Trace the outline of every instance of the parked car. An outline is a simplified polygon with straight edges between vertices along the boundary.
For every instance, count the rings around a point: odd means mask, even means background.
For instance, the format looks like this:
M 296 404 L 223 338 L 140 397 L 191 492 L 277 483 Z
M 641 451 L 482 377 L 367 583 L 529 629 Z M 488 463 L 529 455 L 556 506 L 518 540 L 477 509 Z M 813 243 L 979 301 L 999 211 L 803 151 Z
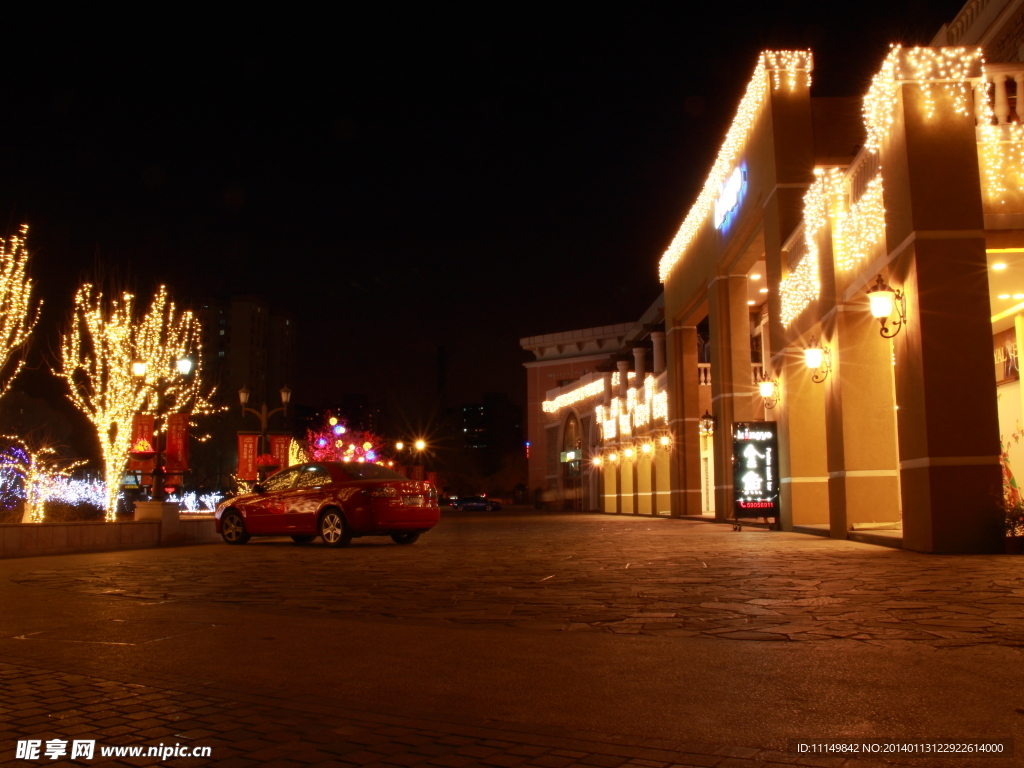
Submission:
M 457 509 L 471 511 L 497 511 L 501 510 L 501 505 L 495 501 L 482 496 L 471 496 L 458 499 L 452 501 L 452 505 Z
M 274 536 L 287 535 L 300 544 L 310 543 L 318 536 L 329 546 L 347 546 L 354 537 L 385 535 L 400 544 L 413 544 L 422 533 L 437 525 L 440 513 L 435 487 L 429 483 L 411 480 L 380 465 L 354 462 L 320 462 L 292 466 L 277 472 L 255 487 L 254 492 L 225 500 L 219 504 L 215 513 L 216 528 L 227 544 L 244 544 L 253 536 Z

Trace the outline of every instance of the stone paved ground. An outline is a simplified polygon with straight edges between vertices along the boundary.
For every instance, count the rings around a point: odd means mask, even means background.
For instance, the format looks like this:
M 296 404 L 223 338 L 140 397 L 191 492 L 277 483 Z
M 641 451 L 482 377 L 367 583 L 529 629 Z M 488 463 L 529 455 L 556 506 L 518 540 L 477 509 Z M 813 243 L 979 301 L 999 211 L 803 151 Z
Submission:
M 143 766 L 147 765 L 293 768 L 408 768 L 415 765 L 433 768 L 562 768 L 679 767 L 754 768 L 790 765 L 861 768 L 892 764 L 865 760 L 809 759 L 776 751 L 708 744 L 631 739 L 603 734 L 570 732 L 511 724 L 456 722 L 362 712 L 324 705 L 297 706 L 294 702 L 244 694 L 218 695 L 196 686 L 167 687 L 67 674 L 0 662 L 0 765 L 55 765 L 54 759 L 17 760 L 12 746 L 19 739 L 72 741 L 79 737 L 97 741 L 93 760 L 60 760 L 61 765 L 112 766 Z M 143 745 L 183 745 L 211 747 L 211 758 L 183 758 L 163 760 L 157 757 L 100 757 L 100 746 Z
M 260 691 L 245 679 L 245 650 L 238 650 L 241 674 L 216 682 L 188 675 L 196 648 L 219 648 L 215 633 L 193 645 L 166 640 L 173 633 L 215 625 L 188 622 L 216 621 L 223 636 L 250 642 L 252 629 L 276 626 L 276 642 L 283 642 L 291 625 L 338 627 L 423 626 L 459 648 L 473 650 L 475 634 L 494 644 L 505 638 L 564 638 L 568 643 L 548 643 L 552 653 L 594 652 L 670 660 L 681 676 L 707 688 L 673 690 L 670 695 L 710 708 L 733 700 L 726 688 L 742 682 L 747 669 L 701 675 L 716 655 L 709 648 L 752 648 L 743 658 L 770 662 L 757 670 L 759 688 L 780 691 L 788 711 L 839 727 L 838 733 L 898 734 L 884 729 L 905 722 L 885 706 L 884 696 L 856 703 L 857 684 L 806 696 L 806 682 L 859 674 L 820 668 L 861 648 L 865 660 L 898 650 L 909 664 L 936 664 L 937 654 L 950 657 L 950 668 L 991 658 L 1016 680 L 1024 628 L 1024 582 L 1018 557 L 936 557 L 823 538 L 674 520 L 594 515 L 453 515 L 414 546 L 400 547 L 384 539 L 362 539 L 343 551 L 271 538 L 235 548 L 217 545 L 0 562 L 0 590 L 16 590 L 30 631 L 0 609 L 0 645 L 9 656 L 0 661 L 0 764 L 28 764 L 13 757 L 17 739 L 88 737 L 108 745 L 189 744 L 214 747 L 213 760 L 168 760 L 166 765 L 375 766 L 516 767 L 714 766 L 744 768 L 768 765 L 869 766 L 870 761 L 809 759 L 757 747 L 777 740 L 753 738 L 708 744 L 645 737 L 606 718 L 607 732 L 569 730 L 551 725 L 542 700 L 520 722 L 373 706 L 358 708 L 312 676 Z M 998 721 L 987 737 L 1013 736 L 1024 704 L 1002 690 L 993 720 L 973 719 L 978 730 Z M 800 732 L 800 720 L 769 720 L 781 713 L 758 711 L 759 699 L 748 713 L 736 707 L 724 716 L 740 722 L 784 724 Z M 816 661 L 788 681 L 776 652 L 788 648 Z M 161 653 L 173 661 L 160 669 L 181 670 L 181 677 L 143 673 L 132 666 Z M 928 765 L 1003 765 L 1009 761 L 932 761 Z M 659 676 L 659 668 L 639 665 L 628 674 Z M 949 685 L 933 694 L 949 708 Z M 143 765 L 147 760 L 123 758 L 111 764 Z
M 701 635 L 736 640 L 826 641 L 843 638 L 866 642 L 909 641 L 938 647 L 995 644 L 1018 648 L 1024 645 L 1024 572 L 1021 558 L 1005 556 L 935 556 L 807 536 L 672 520 L 594 515 L 543 517 L 543 535 L 536 535 L 537 516 L 504 516 L 479 527 L 469 515 L 445 523 L 444 532 L 430 532 L 414 547 L 398 547 L 383 539 L 357 539 L 351 548 L 334 553 L 317 544 L 298 547 L 283 539 L 255 541 L 239 551 L 210 546 L 170 571 L 160 559 L 132 558 L 73 571 L 41 565 L 13 577 L 21 585 L 143 600 L 206 601 L 276 610 L 326 612 L 356 618 L 394 618 L 457 624 L 479 624 L 545 630 L 593 631 L 687 637 Z M 392 550 L 380 558 L 380 547 Z

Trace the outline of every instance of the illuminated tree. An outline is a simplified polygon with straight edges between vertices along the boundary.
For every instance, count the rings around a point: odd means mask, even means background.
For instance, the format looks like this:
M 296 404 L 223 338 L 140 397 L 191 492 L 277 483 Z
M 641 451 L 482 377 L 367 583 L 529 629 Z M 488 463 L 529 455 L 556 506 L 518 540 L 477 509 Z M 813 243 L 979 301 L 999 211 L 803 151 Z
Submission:
M 54 447 L 46 445 L 38 446 L 34 449 L 19 438 L 8 436 L 2 437 L 12 445 L 0 455 L 0 471 L 8 470 L 20 477 L 23 485 L 24 510 L 22 523 L 40 523 L 44 521 L 46 501 L 64 494 L 73 471 L 84 464 L 84 461 L 70 461 L 59 458 Z
M 165 287 L 161 286 L 144 316 L 137 319 L 135 297 L 126 291 L 118 298 L 107 298 L 91 284 L 85 284 L 76 294 L 70 325 L 62 340 L 60 376 L 68 382 L 71 402 L 94 424 L 101 447 L 107 491 L 106 520 L 115 520 L 119 483 L 127 464 L 132 434 L 132 419 L 136 413 L 155 414 L 159 424 L 169 413 L 182 412 L 201 414 L 211 412 L 210 393 L 202 394 L 200 343 L 201 325 L 190 311 L 180 312 L 169 299 Z M 187 359 L 192 363 L 188 371 L 177 363 Z
M 23 224 L 19 234 L 6 241 L 0 240 L 0 371 L 6 370 L 17 352 L 25 347 L 38 319 L 41 300 L 33 306 L 32 295 L 33 284 L 27 274 L 28 252 L 25 246 L 28 227 Z M 25 363 L 22 355 L 0 383 L 0 396 L 6 393 Z

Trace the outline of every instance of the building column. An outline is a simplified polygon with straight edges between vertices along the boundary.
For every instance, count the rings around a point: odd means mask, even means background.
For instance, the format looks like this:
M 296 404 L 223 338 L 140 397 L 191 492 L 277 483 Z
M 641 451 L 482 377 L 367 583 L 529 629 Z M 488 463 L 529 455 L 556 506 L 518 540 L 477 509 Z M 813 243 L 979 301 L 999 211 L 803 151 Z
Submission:
M 668 460 L 671 516 L 676 517 L 684 515 L 700 515 L 702 510 L 701 497 L 700 448 L 699 423 L 700 419 L 697 326 L 674 326 L 670 338 L 672 345 L 672 367 L 669 371 L 669 423 L 671 435 L 670 455 Z
M 714 440 L 716 519 L 723 520 L 732 517 L 734 507 L 732 477 L 732 423 L 753 420 L 751 396 L 753 391 L 750 345 L 750 323 L 747 299 L 747 280 L 745 275 L 722 275 L 713 279 L 708 290 L 709 324 L 711 352 L 712 401 L 718 439 Z M 699 485 L 696 496 L 699 505 Z
M 781 374 L 781 398 L 777 407 L 780 450 L 780 495 L 781 521 L 783 529 L 792 530 L 792 525 L 829 524 L 828 470 L 825 417 L 826 384 L 812 382 L 813 371 L 806 366 L 802 347 L 791 347 L 784 350 L 773 362 Z
M 646 401 L 645 394 L 644 382 L 646 374 L 646 347 L 634 347 L 632 351 L 634 358 L 634 368 L 636 375 L 636 385 L 638 392 L 638 398 L 641 403 Z
M 888 281 L 906 295 L 907 319 L 894 341 L 904 548 L 939 553 L 992 551 L 1002 546 L 1003 520 L 997 397 L 993 379 L 991 314 L 976 126 L 973 115 L 960 113 L 952 95 L 934 87 L 931 102 L 917 83 L 900 85 L 896 120 L 881 148 L 887 242 L 894 255 Z
M 830 532 L 833 538 L 845 539 L 855 523 L 884 523 L 900 521 L 900 509 L 896 446 L 896 423 L 892 381 L 892 357 L 890 344 L 878 336 L 878 324 L 863 303 L 840 305 L 824 325 L 823 346 L 828 347 L 831 358 L 831 371 L 823 385 L 825 389 L 825 420 L 827 439 L 828 488 Z
M 625 402 L 628 395 L 628 374 L 630 366 L 629 362 L 624 360 L 620 360 L 616 363 L 619 374 L 619 382 L 618 395 Z
M 653 373 L 657 375 L 664 371 L 666 363 L 665 332 L 655 331 L 650 334 L 653 345 Z

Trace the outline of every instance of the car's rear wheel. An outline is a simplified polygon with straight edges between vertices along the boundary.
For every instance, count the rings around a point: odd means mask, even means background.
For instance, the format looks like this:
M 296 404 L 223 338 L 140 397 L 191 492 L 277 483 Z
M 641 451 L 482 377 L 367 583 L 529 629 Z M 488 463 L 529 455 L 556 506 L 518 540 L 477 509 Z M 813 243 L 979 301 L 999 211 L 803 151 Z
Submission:
M 295 543 L 300 544 L 306 544 L 312 542 L 316 537 L 316 535 L 292 535 L 291 537 Z
M 485 508 L 486 511 L 493 511 L 494 509 L 493 505 L 491 504 L 487 504 Z
M 247 543 L 250 539 L 250 535 L 246 529 L 244 520 L 238 512 L 234 511 L 229 511 L 222 517 L 221 526 L 222 538 L 228 544 L 235 545 Z
M 417 541 L 420 535 L 419 531 L 415 531 L 411 532 L 397 532 L 390 534 L 392 539 L 396 544 L 405 545 L 412 544 Z
M 319 526 L 319 533 L 324 543 L 333 547 L 344 547 L 350 544 L 352 537 L 352 533 L 342 513 L 336 509 L 328 509 L 321 516 Z

